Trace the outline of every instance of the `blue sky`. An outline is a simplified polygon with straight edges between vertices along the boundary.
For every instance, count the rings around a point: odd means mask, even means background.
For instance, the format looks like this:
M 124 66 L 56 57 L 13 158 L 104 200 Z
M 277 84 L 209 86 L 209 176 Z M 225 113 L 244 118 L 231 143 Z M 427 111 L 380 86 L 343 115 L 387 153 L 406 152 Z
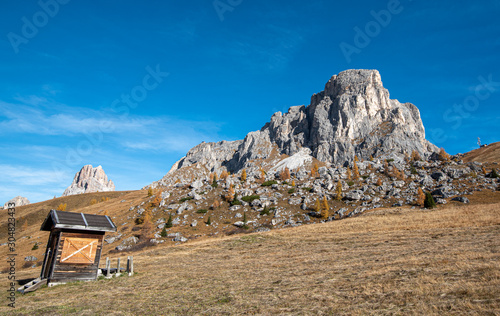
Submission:
M 475 148 L 478 136 L 485 143 L 500 141 L 499 123 L 500 119 L 500 24 L 498 20 L 500 5 L 498 1 L 354 1 L 346 2 L 313 0 L 305 1 L 218 0 L 214 1 L 109 1 L 44 0 L 38 1 L 2 1 L 0 5 L 0 151 L 0 203 L 20 194 L 35 202 L 61 195 L 84 164 L 101 165 L 119 190 L 138 189 L 162 177 L 189 149 L 202 141 L 234 140 L 243 138 L 248 132 L 260 129 L 275 111 L 287 111 L 290 106 L 309 104 L 311 94 L 321 91 L 330 77 L 344 70 L 354 68 L 378 69 L 392 98 L 413 103 L 420 109 L 429 140 L 451 153 L 465 152 Z

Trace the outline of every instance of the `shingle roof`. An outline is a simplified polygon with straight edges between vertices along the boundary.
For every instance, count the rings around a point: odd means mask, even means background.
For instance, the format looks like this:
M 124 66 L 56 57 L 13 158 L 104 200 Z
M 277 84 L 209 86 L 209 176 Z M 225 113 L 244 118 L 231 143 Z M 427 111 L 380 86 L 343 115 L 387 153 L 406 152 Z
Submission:
M 116 232 L 116 226 L 107 215 L 97 215 L 51 210 L 41 226 L 41 231 L 50 231 L 55 228 L 58 229 L 70 229 L 92 231 L 101 231 Z

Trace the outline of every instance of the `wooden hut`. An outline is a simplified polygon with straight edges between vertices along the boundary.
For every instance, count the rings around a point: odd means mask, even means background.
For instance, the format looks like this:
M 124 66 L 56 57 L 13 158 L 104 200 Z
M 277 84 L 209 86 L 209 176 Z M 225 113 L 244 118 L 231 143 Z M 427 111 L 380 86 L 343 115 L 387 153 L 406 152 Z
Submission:
M 98 274 L 99 262 L 101 256 L 102 244 L 105 232 L 116 232 L 117 228 L 110 218 L 106 215 L 97 215 L 51 210 L 42 225 L 41 230 L 50 232 L 40 277 L 41 280 L 47 280 L 48 284 L 62 283 L 70 281 L 85 280 L 95 280 Z

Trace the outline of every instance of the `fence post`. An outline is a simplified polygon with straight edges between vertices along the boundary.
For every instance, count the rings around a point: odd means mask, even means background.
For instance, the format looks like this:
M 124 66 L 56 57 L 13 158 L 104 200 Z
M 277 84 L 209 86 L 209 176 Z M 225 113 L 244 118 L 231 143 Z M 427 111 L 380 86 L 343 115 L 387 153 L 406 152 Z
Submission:
M 106 274 L 106 278 L 109 278 L 111 275 L 110 269 L 111 270 L 109 257 L 106 257 L 106 270 L 107 268 Z
M 133 256 L 128 256 L 127 263 L 127 271 L 129 276 L 132 276 L 133 274 Z
M 117 268 L 116 277 L 120 276 L 121 275 L 120 271 L 121 273 L 120 268 L 120 264 L 121 258 L 118 258 L 117 261 Z

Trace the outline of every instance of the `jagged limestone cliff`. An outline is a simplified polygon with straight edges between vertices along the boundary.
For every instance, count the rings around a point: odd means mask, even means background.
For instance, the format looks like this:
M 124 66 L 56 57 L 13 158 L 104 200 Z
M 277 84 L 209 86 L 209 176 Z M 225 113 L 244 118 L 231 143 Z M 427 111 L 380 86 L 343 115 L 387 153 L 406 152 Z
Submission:
M 255 170 L 259 162 L 277 154 L 296 155 L 307 161 L 309 157 L 304 157 L 304 153 L 309 153 L 315 158 L 330 165 L 342 165 L 352 162 L 355 156 L 362 159 L 396 157 L 417 151 L 422 157 L 426 157 L 439 149 L 425 139 L 425 132 L 418 108 L 412 104 L 390 99 L 388 90 L 383 87 L 381 76 L 377 70 L 346 70 L 332 77 L 327 83 L 323 91 L 312 96 L 310 106 L 293 106 L 285 114 L 278 112 L 273 115 L 268 123 L 259 131 L 249 133 L 242 141 L 210 143 L 203 143 L 190 150 L 185 157 L 176 163 L 165 177 L 153 185 L 166 185 L 173 174 L 192 166 L 211 172 L 226 169 L 234 173 L 244 168 Z
M 109 180 L 107 176 L 101 166 L 95 168 L 91 165 L 86 165 L 76 174 L 72 183 L 64 192 L 62 196 L 74 195 L 76 194 L 96 192 L 112 191 L 116 190 L 113 181 Z

